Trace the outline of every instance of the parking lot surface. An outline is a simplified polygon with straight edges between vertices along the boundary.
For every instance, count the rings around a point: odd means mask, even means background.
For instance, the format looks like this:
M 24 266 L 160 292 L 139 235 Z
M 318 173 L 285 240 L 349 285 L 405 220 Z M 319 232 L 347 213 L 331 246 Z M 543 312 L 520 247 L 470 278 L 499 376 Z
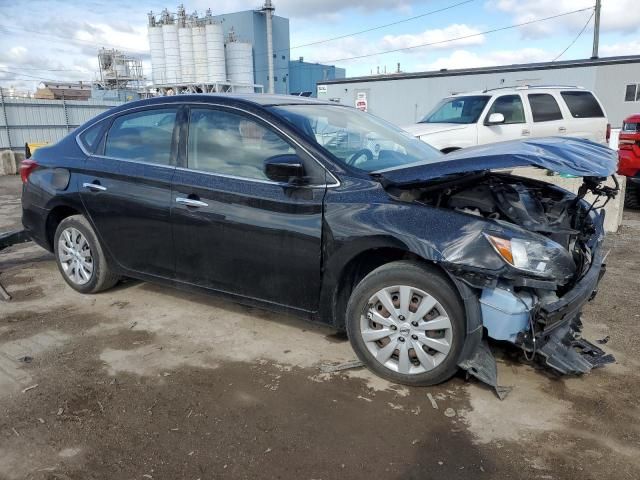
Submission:
M 505 401 L 499 401 L 490 389 L 461 375 L 438 387 L 412 388 L 390 384 L 359 368 L 323 374 L 320 366 L 347 362 L 355 358 L 346 339 L 329 328 L 214 298 L 129 280 L 101 295 L 82 295 L 71 290 L 59 275 L 52 255 L 33 244 L 16 245 L 0 253 L 0 281 L 14 299 L 0 303 L 0 479 L 148 479 L 279 478 L 283 479 L 414 478 L 640 479 L 640 366 L 638 342 L 640 335 L 640 212 L 627 212 L 620 233 L 609 235 L 608 269 L 599 293 L 584 311 L 585 338 L 607 340 L 603 348 L 615 355 L 618 362 L 585 376 L 560 378 L 524 362 L 497 346 L 500 384 L 515 387 Z M 0 177 L 0 232 L 20 224 L 20 185 L 18 177 Z

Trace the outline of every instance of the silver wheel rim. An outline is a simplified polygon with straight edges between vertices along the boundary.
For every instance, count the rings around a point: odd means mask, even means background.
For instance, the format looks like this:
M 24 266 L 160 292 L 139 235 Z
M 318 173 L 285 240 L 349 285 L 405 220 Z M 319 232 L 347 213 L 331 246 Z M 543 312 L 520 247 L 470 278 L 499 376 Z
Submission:
M 382 288 L 370 298 L 360 321 L 360 333 L 368 350 L 376 361 L 392 371 L 407 375 L 414 375 L 424 373 L 434 369 L 446 359 L 451 349 L 453 332 L 450 318 L 443 306 L 430 294 L 420 289 L 404 285 Z
M 83 285 L 90 281 L 92 277 L 94 269 L 94 263 L 91 250 L 87 240 L 81 232 L 75 228 L 71 227 L 64 229 L 58 240 L 58 260 L 66 277 L 72 282 L 77 285 Z

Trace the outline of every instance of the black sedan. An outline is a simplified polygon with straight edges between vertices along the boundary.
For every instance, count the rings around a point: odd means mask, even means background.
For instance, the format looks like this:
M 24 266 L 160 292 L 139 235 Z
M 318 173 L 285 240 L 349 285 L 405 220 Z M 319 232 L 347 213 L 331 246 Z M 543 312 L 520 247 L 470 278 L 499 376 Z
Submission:
M 290 312 L 346 330 L 356 354 L 372 370 L 390 380 L 418 386 L 446 381 L 461 367 L 495 386 L 495 365 L 483 337 L 510 342 L 563 373 L 581 373 L 604 361 L 599 353 L 576 353 L 574 338 L 580 326 L 580 310 L 595 292 L 602 270 L 603 213 L 582 198 L 589 192 L 606 199 L 616 193 L 602 181 L 616 170 L 615 152 L 594 143 L 575 139 L 546 139 L 498 144 L 465 150 L 446 156 L 386 122 L 350 107 L 287 96 L 251 95 L 182 95 L 127 103 L 96 117 L 54 145 L 39 150 L 22 164 L 24 227 L 35 242 L 54 253 L 63 278 L 75 290 L 92 295 L 128 277 L 224 295 L 238 302 Z M 584 184 L 577 196 L 554 186 L 503 172 L 525 166 L 535 166 L 584 177 Z

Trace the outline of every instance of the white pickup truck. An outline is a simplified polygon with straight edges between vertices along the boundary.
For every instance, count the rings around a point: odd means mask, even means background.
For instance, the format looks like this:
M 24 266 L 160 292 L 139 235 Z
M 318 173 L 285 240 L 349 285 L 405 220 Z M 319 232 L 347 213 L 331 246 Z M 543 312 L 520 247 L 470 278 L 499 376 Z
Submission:
M 610 128 L 604 109 L 593 93 L 580 87 L 546 86 L 510 87 L 453 95 L 444 99 L 417 124 L 403 127 L 411 134 L 445 153 L 476 145 L 525 138 L 556 136 L 568 136 L 584 138 L 603 144 L 608 144 Z

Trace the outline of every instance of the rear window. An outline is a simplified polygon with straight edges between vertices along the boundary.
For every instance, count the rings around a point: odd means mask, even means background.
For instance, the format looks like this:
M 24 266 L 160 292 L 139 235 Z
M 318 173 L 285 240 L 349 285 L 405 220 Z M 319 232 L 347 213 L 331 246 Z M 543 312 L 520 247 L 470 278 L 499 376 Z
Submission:
M 628 132 L 635 133 L 640 131 L 640 123 L 635 122 L 632 122 L 628 123 L 623 123 L 623 126 L 622 131 L 624 132 Z
M 560 93 L 568 107 L 570 112 L 574 118 L 600 118 L 604 117 L 604 112 L 591 92 L 581 91 L 565 91 Z
M 102 138 L 102 134 L 104 127 L 104 122 L 99 122 L 85 130 L 79 135 L 79 139 L 86 151 L 90 153 L 95 153 L 96 149 L 100 142 Z
M 529 94 L 528 97 L 532 111 L 533 121 L 536 122 L 544 122 L 564 119 L 563 118 L 562 114 L 557 102 L 553 96 L 549 94 Z
M 121 116 L 115 119 L 107 135 L 105 146 L 105 155 L 114 158 L 166 165 L 170 165 L 172 140 L 176 117 L 177 109 L 170 108 L 168 109 L 153 109 Z

